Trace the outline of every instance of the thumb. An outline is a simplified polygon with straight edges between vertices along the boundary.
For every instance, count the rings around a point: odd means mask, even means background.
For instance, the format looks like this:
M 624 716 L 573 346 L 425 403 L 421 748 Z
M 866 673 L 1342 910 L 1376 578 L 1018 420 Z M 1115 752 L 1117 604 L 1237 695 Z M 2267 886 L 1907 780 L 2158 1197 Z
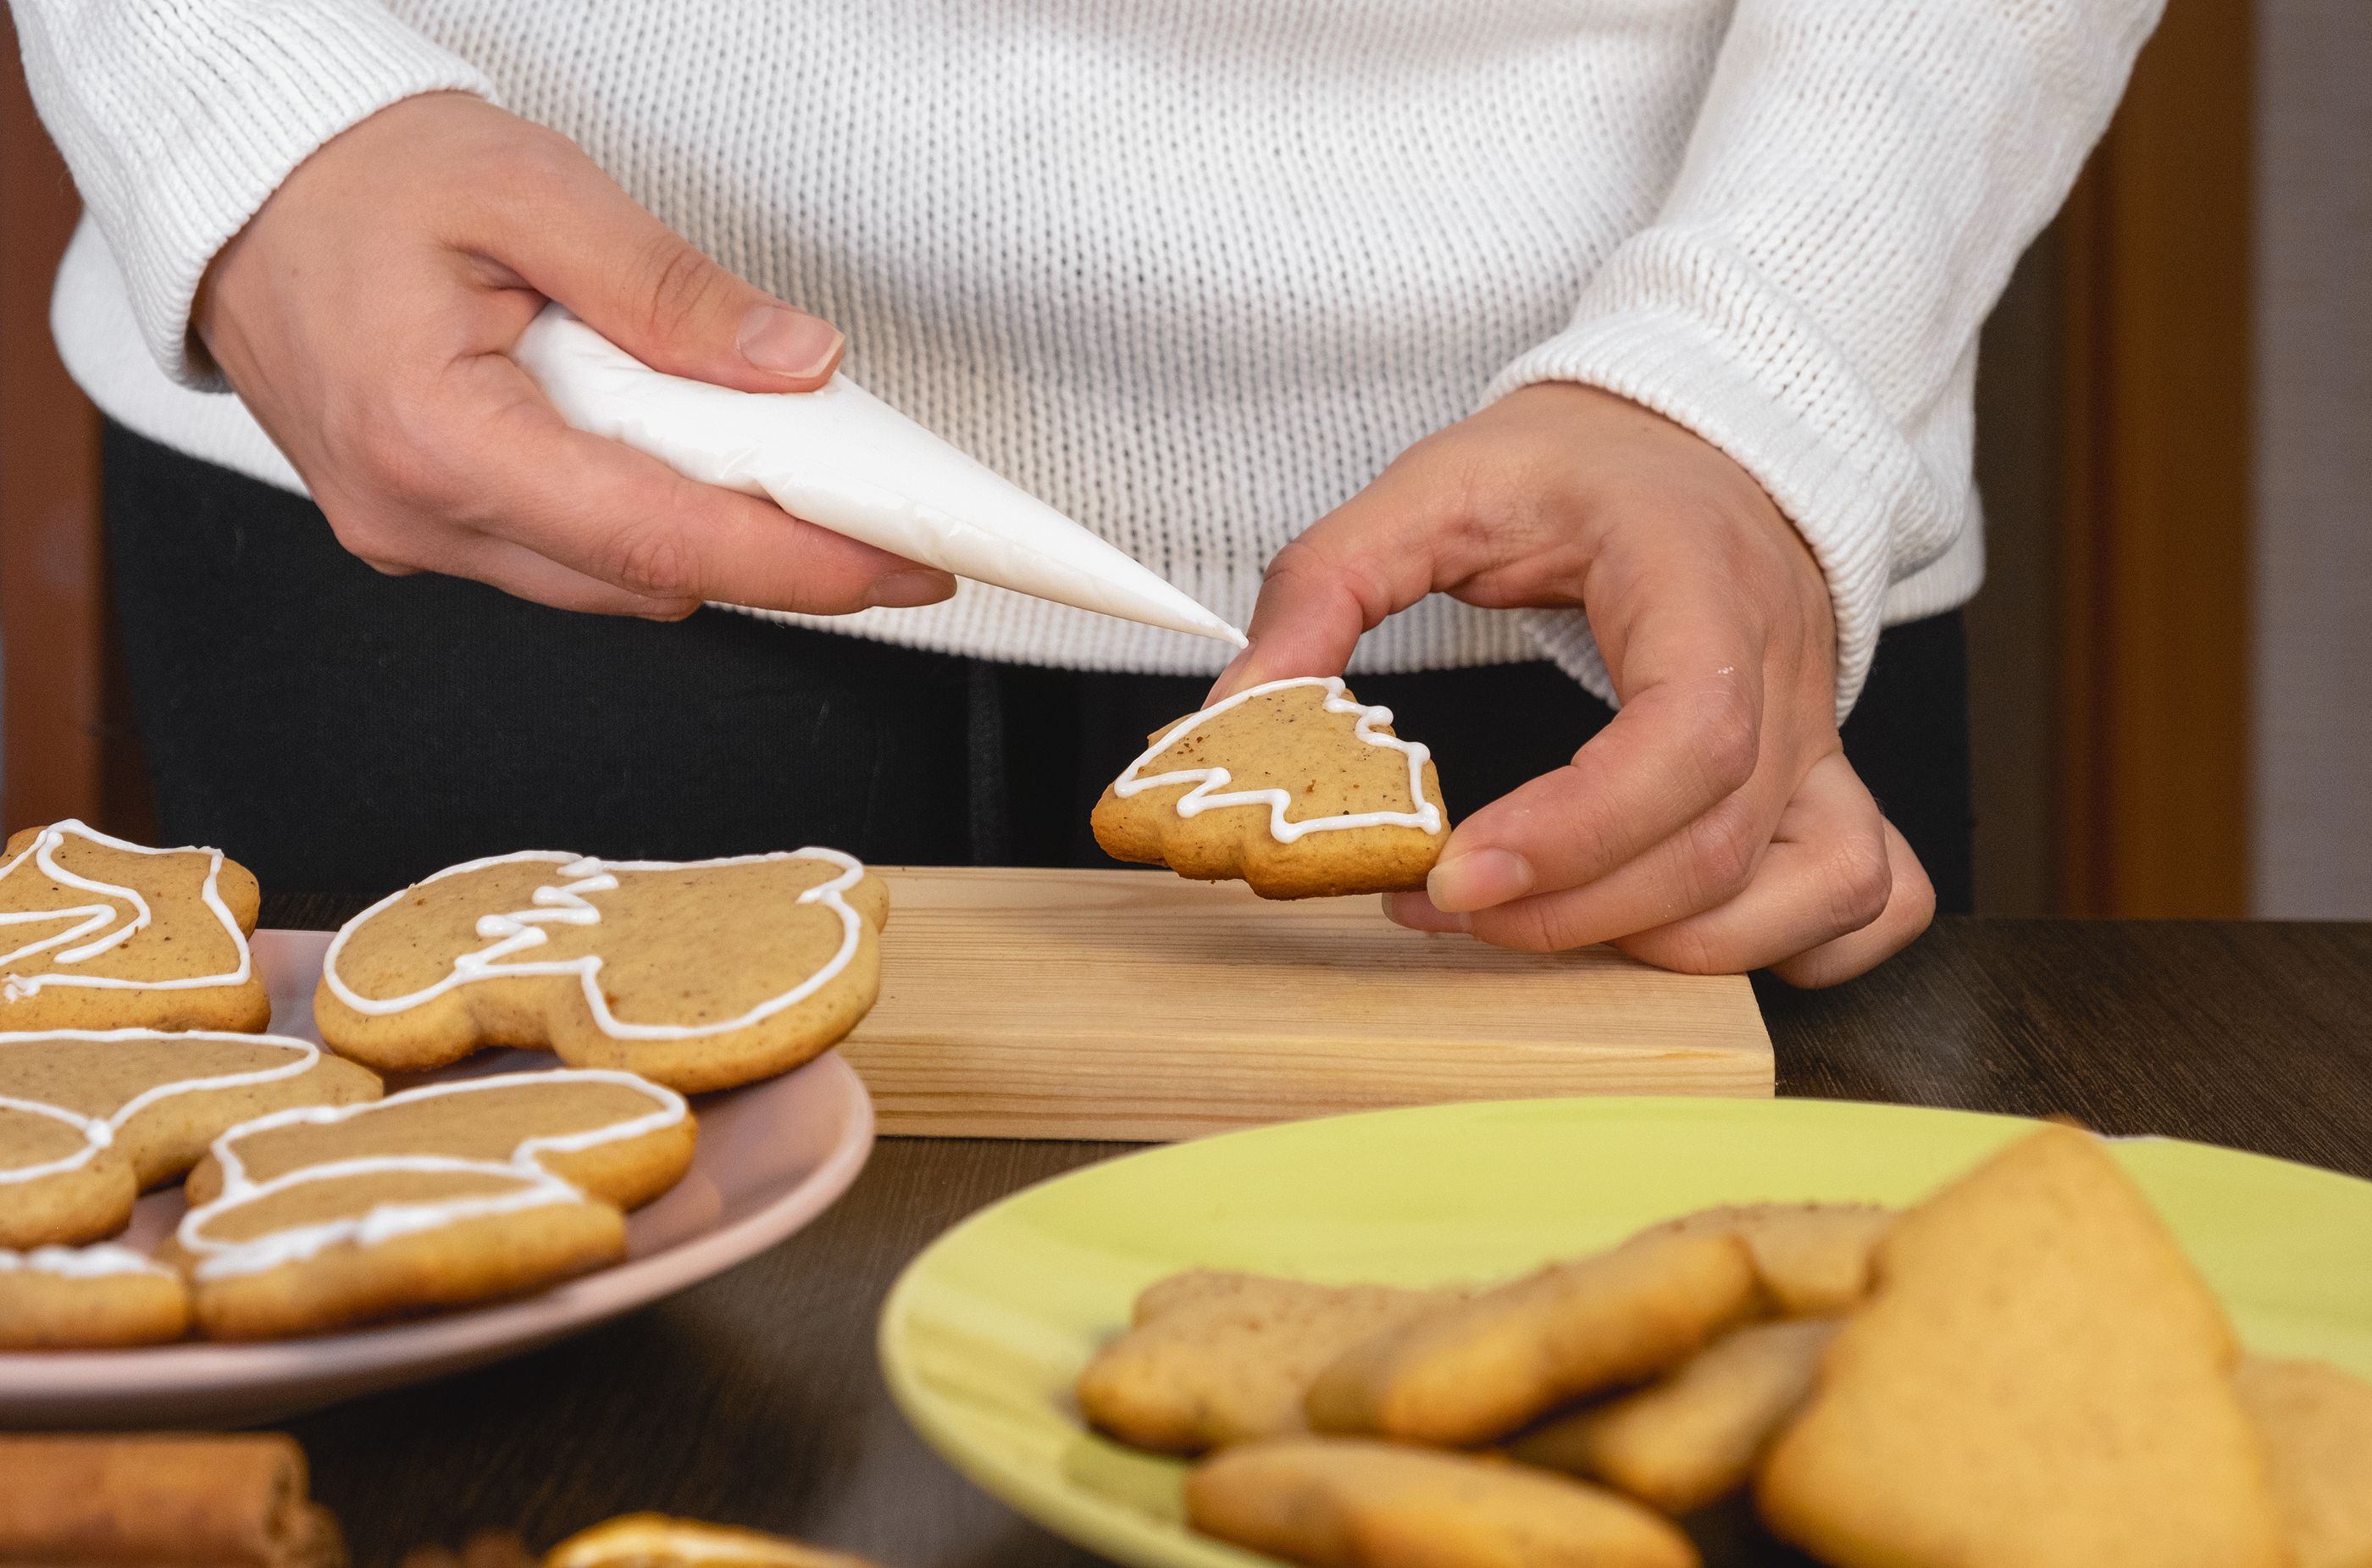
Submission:
M 750 392 L 808 391 L 823 386 L 837 367 L 846 340 L 831 323 L 774 298 L 721 266 L 637 203 L 581 153 L 543 198 L 548 210 L 511 227 L 500 259 L 535 290 L 561 303 L 634 357 L 663 372 Z
M 1338 674 L 1344 669 L 1360 637 L 1389 615 L 1420 600 L 1435 587 L 1432 509 L 1424 486 L 1395 467 L 1280 550 L 1268 567 L 1247 633 L 1248 645 L 1220 675 L 1205 703 L 1264 682 L 1291 677 Z

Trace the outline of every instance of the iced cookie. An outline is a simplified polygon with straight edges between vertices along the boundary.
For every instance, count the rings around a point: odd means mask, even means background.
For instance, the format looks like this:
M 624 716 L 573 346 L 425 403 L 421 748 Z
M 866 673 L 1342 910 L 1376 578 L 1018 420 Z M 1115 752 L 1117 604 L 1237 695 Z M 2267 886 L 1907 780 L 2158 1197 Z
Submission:
M 2237 1348 L 2225 1313 L 2138 1189 L 2091 1136 L 2050 1128 L 2014 1144 L 1901 1217 L 1878 1249 L 1873 1293 L 1831 1342 L 1811 1403 L 1777 1441 L 1756 1481 L 1757 1503 L 1774 1532 L 1837 1568 L 1948 1568 L 1994 1562 L 2034 1568 L 2278 1568 L 2285 1557 L 2265 1454 L 2232 1387 Z
M 517 1294 L 614 1261 L 624 1253 L 623 1209 L 656 1197 L 680 1178 L 692 1156 L 696 1131 L 680 1095 L 622 1072 L 567 1069 L 431 1084 L 366 1106 L 280 1112 L 226 1132 L 190 1179 L 191 1208 L 163 1253 L 189 1274 L 196 1321 L 210 1337 L 248 1340 L 312 1332 Z
M 619 1208 L 637 1209 L 680 1181 L 696 1149 L 697 1125 L 679 1094 L 632 1074 L 605 1069 L 558 1069 L 458 1079 L 418 1086 L 371 1103 L 333 1109 L 289 1111 L 253 1120 L 226 1132 L 190 1173 L 185 1191 L 192 1206 L 210 1204 L 235 1190 L 250 1190 L 274 1183 L 302 1169 L 359 1161 L 447 1159 L 510 1165 L 555 1176 Z
M 788 1071 L 837 1043 L 870 1008 L 878 991 L 878 932 L 888 917 L 886 885 L 838 851 L 813 849 L 692 863 L 608 862 L 555 852 L 524 852 L 459 865 L 379 901 L 347 923 L 331 943 L 316 999 L 316 1020 L 331 1049 L 379 1069 L 414 1071 L 441 1066 L 489 1046 L 548 1047 L 572 1066 L 619 1068 L 688 1093 L 727 1087 Z
M 1081 1374 L 1076 1389 L 1082 1411 L 1096 1426 L 1135 1446 L 1188 1455 L 1250 1439 L 1305 1430 L 1301 1400 L 1320 1371 L 1350 1347 L 1417 1314 L 1459 1300 L 1453 1293 L 1366 1285 L 1335 1286 L 1224 1271 L 1195 1270 L 1160 1281 L 1139 1296 L 1131 1330 L 1103 1349 Z
M 179 1272 L 140 1253 L 120 1246 L 101 1245 L 85 1248 L 43 1247 L 26 1252 L 0 1250 L 0 1350 L 110 1348 L 167 1342 L 181 1338 L 189 1327 L 189 1295 Z
M 306 1041 L 283 1037 L 124 1030 L 0 1034 L 0 1248 L 90 1241 L 122 1229 L 138 1192 L 179 1178 L 196 1162 L 217 1133 L 259 1115 L 290 1107 L 346 1105 L 376 1099 L 381 1091 L 377 1076 Z
M 126 842 L 73 820 L 17 832 L 8 840 L 0 871 L 0 1031 L 127 1028 L 253 1031 L 270 1023 L 270 998 L 252 961 L 249 940 L 260 910 L 259 889 L 253 876 L 213 848 L 155 849 Z
M 1109 786 L 1092 812 L 1093 834 L 1107 853 L 1122 860 L 1167 865 L 1181 876 L 1208 881 L 1240 877 L 1263 898 L 1288 899 L 1420 888 L 1448 839 L 1448 823 L 1435 768 L 1425 746 L 1395 737 L 1389 709 L 1355 703 L 1340 678 L 1300 678 L 1256 686 L 1172 724 Z

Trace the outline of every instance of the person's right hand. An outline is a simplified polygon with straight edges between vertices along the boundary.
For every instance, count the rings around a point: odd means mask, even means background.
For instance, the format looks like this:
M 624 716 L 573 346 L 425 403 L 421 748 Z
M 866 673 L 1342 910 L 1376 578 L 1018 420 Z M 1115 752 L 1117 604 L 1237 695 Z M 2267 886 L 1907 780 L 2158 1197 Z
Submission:
M 938 601 L 954 592 L 951 576 L 787 516 L 768 501 L 694 482 L 628 447 L 568 428 L 507 351 L 547 299 L 557 300 L 634 356 L 659 370 L 750 391 L 799 393 L 822 386 L 841 357 L 841 333 L 730 274 L 633 201 L 568 139 L 464 94 L 436 93 L 402 100 L 350 127 L 303 161 L 211 265 L 198 296 L 194 325 L 204 348 L 302 477 L 344 547 L 381 571 L 450 573 L 560 608 L 675 619 L 708 599 L 820 614 Z

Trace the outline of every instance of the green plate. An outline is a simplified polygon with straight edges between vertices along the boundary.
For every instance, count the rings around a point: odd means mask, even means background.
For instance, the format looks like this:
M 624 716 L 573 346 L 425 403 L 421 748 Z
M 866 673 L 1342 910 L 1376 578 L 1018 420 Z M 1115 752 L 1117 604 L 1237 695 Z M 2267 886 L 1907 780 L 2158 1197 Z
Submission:
M 1180 1465 L 1109 1443 L 1083 1428 L 1070 1389 L 1093 1351 L 1124 1326 L 1133 1296 L 1151 1281 L 1201 1264 L 1332 1281 L 1408 1283 L 1487 1280 L 1609 1245 L 1652 1221 L 1725 1202 L 1820 1199 L 1908 1203 L 2033 1125 L 2017 1118 L 1828 1101 L 1581 1098 L 1459 1104 L 1291 1123 L 1133 1154 L 1027 1189 L 954 1226 L 909 1266 L 884 1307 L 879 1350 L 892 1395 L 924 1438 L 974 1482 L 1053 1531 L 1127 1564 L 1234 1568 L 1267 1561 L 1190 1534 L 1180 1521 Z M 2228 1305 L 2248 1344 L 2268 1354 L 2321 1356 L 2372 1377 L 2372 1184 L 2280 1160 L 2170 1140 L 2134 1140 L 2113 1146 Z

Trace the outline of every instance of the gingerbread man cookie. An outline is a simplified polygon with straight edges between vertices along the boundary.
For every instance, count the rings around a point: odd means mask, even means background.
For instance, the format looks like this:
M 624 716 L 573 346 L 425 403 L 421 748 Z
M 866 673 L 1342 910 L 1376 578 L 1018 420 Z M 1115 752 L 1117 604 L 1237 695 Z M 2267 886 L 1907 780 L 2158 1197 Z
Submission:
M 346 1105 L 378 1098 L 381 1088 L 377 1076 L 304 1040 L 273 1036 L 124 1030 L 0 1034 L 0 1247 L 19 1248 L 87 1241 L 114 1234 L 127 1223 L 137 1193 L 182 1176 L 224 1130 L 262 1114 L 291 1107 Z
M 192 1206 L 162 1253 L 188 1274 L 196 1322 L 211 1338 L 256 1339 L 309 1333 L 517 1294 L 615 1261 L 624 1254 L 623 1210 L 654 1198 L 679 1180 L 691 1161 L 697 1130 L 680 1094 L 619 1071 L 562 1069 L 425 1085 L 365 1106 L 280 1111 L 225 1132 L 189 1180 Z
M 113 838 L 74 819 L 20 831 L 8 840 L 0 871 L 0 1030 L 126 1028 L 252 1031 L 269 1024 L 272 1006 L 248 945 L 261 905 L 257 882 L 246 869 L 210 848 L 153 849 Z
M 1100 846 L 1118 859 L 1167 865 L 1185 877 L 1209 881 L 1240 877 L 1263 898 L 1288 899 L 1418 888 L 1440 854 L 1448 826 L 1429 749 L 1394 735 L 1389 708 L 1357 703 L 1340 678 L 1296 678 L 1255 686 L 1170 725 L 1108 788 L 1092 811 L 1091 827 Z
M 377 1067 L 411 1071 L 436 1067 L 494 1045 L 551 1048 L 570 1065 L 618 1067 L 688 1093 L 727 1087 L 788 1071 L 838 1042 L 871 1007 L 878 990 L 878 933 L 888 918 L 887 888 L 852 857 L 825 848 L 686 863 L 610 862 L 557 852 L 524 852 L 458 865 L 381 901 L 345 924 L 330 947 L 316 1000 L 316 1021 L 333 1050 Z

